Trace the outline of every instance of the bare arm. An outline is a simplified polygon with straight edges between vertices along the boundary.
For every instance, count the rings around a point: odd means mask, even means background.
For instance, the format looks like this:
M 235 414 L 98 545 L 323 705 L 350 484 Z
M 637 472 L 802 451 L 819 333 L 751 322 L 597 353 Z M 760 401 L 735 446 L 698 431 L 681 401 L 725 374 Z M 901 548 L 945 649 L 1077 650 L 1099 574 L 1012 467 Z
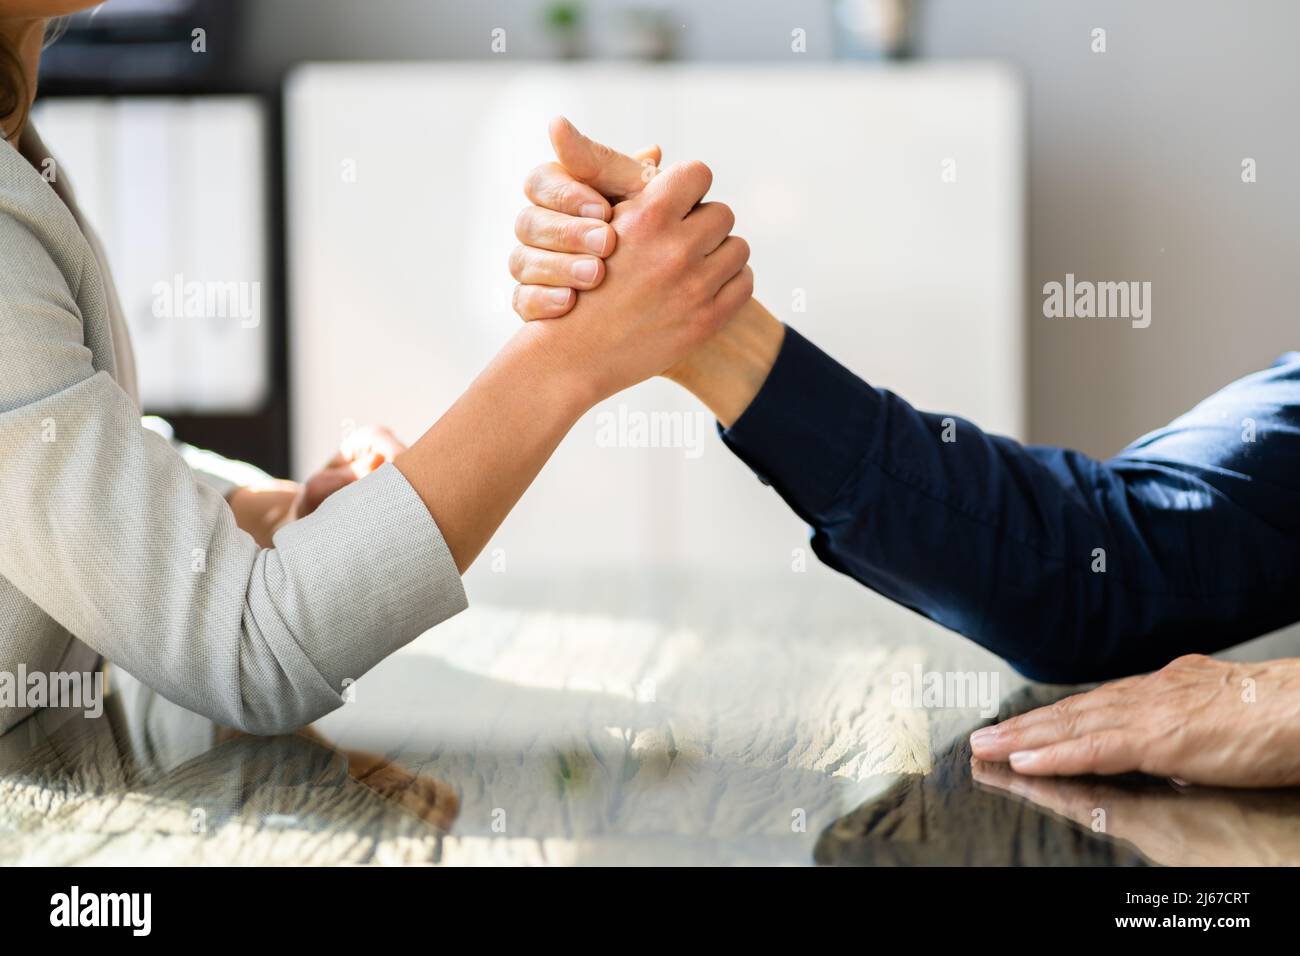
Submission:
M 576 420 L 596 402 L 671 367 L 720 328 L 751 296 L 752 278 L 747 267 L 748 245 L 729 234 L 735 219 L 723 204 L 701 202 L 712 182 L 711 172 L 701 163 L 681 163 L 658 174 L 640 193 L 612 210 L 607 279 L 572 309 L 563 323 L 533 323 L 523 327 L 447 413 L 395 464 L 429 508 L 460 570 L 469 566 Z
M 520 330 L 453 405 L 395 465 L 417 491 L 439 527 L 460 571 L 468 568 L 575 422 L 592 405 L 593 389 L 575 369 L 566 366 L 561 350 L 550 347 L 544 329 L 530 326 Z
M 58 202 L 21 159 L 0 157 L 0 166 L 28 184 L 0 208 L 0 242 L 24 268 L 0 271 L 0 447 L 10 450 L 0 461 L 0 602 L 18 596 L 82 642 L 183 706 L 238 729 L 274 734 L 307 722 L 339 705 L 342 691 L 381 659 L 466 605 L 458 572 L 470 563 L 578 415 L 593 402 L 665 370 L 718 329 L 750 296 L 744 243 L 728 236 L 733 220 L 724 206 L 700 202 L 712 180 L 706 166 L 688 163 L 666 170 L 636 199 L 623 204 L 602 228 L 619 238 L 602 288 L 583 298 L 562 326 L 522 330 L 447 414 L 401 459 L 330 495 L 312 515 L 280 525 L 265 548 L 239 525 L 266 523 L 273 508 L 251 516 L 245 494 L 232 507 L 221 490 L 201 480 L 169 440 L 143 426 L 139 408 L 85 348 L 86 326 L 106 323 L 102 300 L 78 295 L 96 266 L 54 210 Z

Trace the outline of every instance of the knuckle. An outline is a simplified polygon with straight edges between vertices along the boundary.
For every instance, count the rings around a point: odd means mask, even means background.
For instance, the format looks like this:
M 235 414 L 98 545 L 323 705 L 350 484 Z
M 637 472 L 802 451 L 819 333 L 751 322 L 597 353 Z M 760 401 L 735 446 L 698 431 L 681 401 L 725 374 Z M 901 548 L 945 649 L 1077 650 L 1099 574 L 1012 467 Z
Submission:
M 724 232 L 729 233 L 734 228 L 736 220 L 734 212 L 729 205 L 722 203 L 717 203 L 724 225 Z
M 741 282 L 741 288 L 744 300 L 752 296 L 754 289 L 754 275 L 752 270 L 747 265 L 742 273 Z
M 512 276 L 517 280 L 521 280 L 529 258 L 529 252 L 526 246 L 518 245 L 512 250 L 509 257 L 509 269 Z
M 578 207 L 585 196 L 584 187 L 573 180 L 566 170 L 556 164 L 549 164 L 533 170 L 526 180 L 525 193 L 528 199 L 537 206 L 556 212 L 567 212 Z
M 652 197 L 646 197 L 620 203 L 616 209 L 623 211 L 626 218 L 635 223 L 648 224 L 657 224 L 664 220 L 663 208 L 666 204 L 662 197 Z
M 684 242 L 672 242 L 666 252 L 666 259 L 669 269 L 676 273 L 689 273 L 692 257 L 689 249 Z
M 754 290 L 752 273 L 747 269 L 741 272 L 726 288 L 725 294 L 719 297 L 724 300 L 729 312 L 738 308 L 753 295 Z
M 639 238 L 654 230 L 656 224 L 653 214 L 653 206 L 646 204 L 632 204 L 624 203 L 615 208 L 614 217 L 612 221 L 616 234 L 626 237 Z
M 709 166 L 699 161 L 691 161 L 691 175 L 702 195 L 707 193 L 711 187 L 713 180 L 713 173 Z
M 531 321 L 535 319 L 550 317 L 555 311 L 554 306 L 549 302 L 544 294 L 547 290 L 546 288 L 528 284 L 523 284 L 518 287 L 517 295 L 518 303 L 516 310 L 524 321 Z
M 647 230 L 661 230 L 673 223 L 673 217 L 669 214 L 670 204 L 662 200 L 648 203 L 643 208 L 640 215 L 643 224 L 643 228 Z
M 524 191 L 527 198 L 537 203 L 551 178 L 551 167 L 549 163 L 532 168 L 525 178 Z
M 697 160 L 686 160 L 681 165 L 683 173 L 694 180 L 698 180 L 703 183 L 711 184 L 713 176 L 711 169 L 704 162 Z
M 554 203 L 551 208 L 555 211 L 567 213 L 580 208 L 586 197 L 585 189 L 580 183 L 569 181 L 557 185 L 554 191 Z
M 516 218 L 514 228 L 516 237 L 522 242 L 527 242 L 532 237 L 534 230 L 535 206 L 527 206 L 520 210 Z

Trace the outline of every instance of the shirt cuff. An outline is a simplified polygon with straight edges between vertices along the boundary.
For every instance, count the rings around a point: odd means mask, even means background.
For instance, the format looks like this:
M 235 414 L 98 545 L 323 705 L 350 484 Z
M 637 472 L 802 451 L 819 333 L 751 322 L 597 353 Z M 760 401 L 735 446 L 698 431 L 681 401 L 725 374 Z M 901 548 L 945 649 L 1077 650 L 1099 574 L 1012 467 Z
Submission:
M 881 399 L 877 391 L 788 326 L 780 352 L 762 388 L 739 418 L 728 429 L 719 429 L 723 442 L 754 471 L 761 481 L 774 487 L 804 520 L 812 524 L 830 508 L 867 453 Z
M 283 526 L 273 538 L 289 590 L 316 598 L 302 601 L 300 612 L 307 624 L 295 637 L 307 659 L 336 692 L 422 633 L 465 609 L 468 604 L 460 574 L 443 536 L 422 500 L 396 466 L 388 464 L 329 496 L 311 515 Z

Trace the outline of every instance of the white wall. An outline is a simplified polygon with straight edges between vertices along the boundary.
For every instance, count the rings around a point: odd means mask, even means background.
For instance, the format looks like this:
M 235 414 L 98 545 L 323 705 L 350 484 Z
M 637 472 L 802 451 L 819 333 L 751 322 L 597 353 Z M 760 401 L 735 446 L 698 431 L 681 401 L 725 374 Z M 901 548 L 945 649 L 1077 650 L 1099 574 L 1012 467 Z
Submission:
M 1028 90 L 1029 252 L 1025 299 L 1030 308 L 1028 377 L 1031 438 L 1107 455 L 1143 431 L 1158 426 L 1224 382 L 1265 363 L 1296 341 L 1290 282 L 1299 244 L 1300 192 L 1293 188 L 1300 133 L 1294 120 L 1300 95 L 1300 63 L 1295 54 L 1300 5 L 1288 0 L 921 0 L 920 54 L 936 58 L 1003 57 L 1024 77 Z M 542 1 L 385 0 L 260 0 L 250 5 L 246 47 L 256 68 L 270 73 L 302 58 L 472 58 L 488 56 L 486 35 L 495 24 L 511 31 L 511 59 L 546 56 L 551 45 L 538 26 Z M 796 25 L 808 31 L 807 61 L 831 56 L 829 2 L 787 0 L 637 1 L 680 14 L 683 54 L 689 58 L 790 63 L 789 30 Z M 1114 325 L 1050 323 L 1041 318 L 1041 285 L 1068 272 L 1096 279 L 1139 279 L 1153 282 L 1154 316 L 1150 329 L 1134 330 Z M 592 16 L 591 47 L 600 56 L 629 1 L 586 3 Z M 1258 158 L 1259 182 L 1247 187 L 1238 178 L 1244 156 Z M 1090 30 L 1108 29 L 1108 53 L 1089 52 Z
M 303 469 L 328 457 L 348 423 L 386 422 L 413 439 L 446 408 L 519 325 L 508 305 L 513 284 L 506 267 L 526 172 L 549 156 L 546 120 L 560 110 L 617 145 L 659 139 L 669 160 L 706 156 L 716 175 L 712 197 L 734 205 L 740 233 L 752 242 L 758 296 L 855 370 L 932 408 L 959 409 L 1000 432 L 1023 432 L 1021 100 L 1015 78 L 999 67 L 783 70 L 764 67 L 501 67 L 489 64 L 310 66 L 292 79 L 288 98 L 292 397 L 295 459 Z M 664 564 L 784 570 L 807 538 L 802 524 L 721 445 L 696 401 L 667 383 L 656 380 L 616 397 L 581 421 L 494 542 L 512 568 Z M 693 448 L 602 447 L 599 414 L 633 412 L 691 415 Z M 944 182 L 942 163 L 953 157 L 958 181 Z M 795 312 L 797 289 L 806 296 L 807 311 Z
M 1005 56 L 1022 68 L 1029 87 L 1029 296 L 1031 435 L 1038 441 L 1075 445 L 1096 454 L 1110 454 L 1142 432 L 1158 427 L 1231 379 L 1270 363 L 1277 354 L 1300 344 L 1292 283 L 1300 251 L 1300 192 L 1295 187 L 1300 154 L 1300 65 L 1295 50 L 1300 28 L 1300 4 L 1275 0 L 1228 3 L 1211 0 L 1100 0 L 1041 3 L 1012 0 L 930 0 L 926 7 L 925 51 L 934 56 Z M 1151 281 L 1154 318 L 1147 329 L 1097 322 L 1052 322 L 1041 317 L 1042 285 L 1069 272 L 1094 279 Z M 1242 157 L 1258 160 L 1258 182 L 1249 186 L 1240 180 Z M 1090 30 L 1107 29 L 1107 53 L 1090 52 Z

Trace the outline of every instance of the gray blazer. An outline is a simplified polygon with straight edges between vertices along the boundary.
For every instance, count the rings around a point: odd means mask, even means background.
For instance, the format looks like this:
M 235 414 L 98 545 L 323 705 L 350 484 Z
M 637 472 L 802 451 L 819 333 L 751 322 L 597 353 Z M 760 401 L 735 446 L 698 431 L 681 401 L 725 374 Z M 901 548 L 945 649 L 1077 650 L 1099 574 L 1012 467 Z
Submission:
M 45 673 L 94 670 L 101 655 L 173 701 L 222 723 L 256 733 L 283 733 L 338 707 L 348 684 L 390 653 L 467 605 L 459 574 L 441 534 L 416 492 L 391 464 L 335 493 L 313 515 L 285 526 L 266 550 L 238 527 L 224 496 L 231 485 L 141 422 L 130 343 L 104 258 L 57 166 L 54 185 L 38 172 L 48 154 L 29 125 L 20 151 L 0 140 L 0 674 Z M 32 712 L 0 699 L 0 733 Z

